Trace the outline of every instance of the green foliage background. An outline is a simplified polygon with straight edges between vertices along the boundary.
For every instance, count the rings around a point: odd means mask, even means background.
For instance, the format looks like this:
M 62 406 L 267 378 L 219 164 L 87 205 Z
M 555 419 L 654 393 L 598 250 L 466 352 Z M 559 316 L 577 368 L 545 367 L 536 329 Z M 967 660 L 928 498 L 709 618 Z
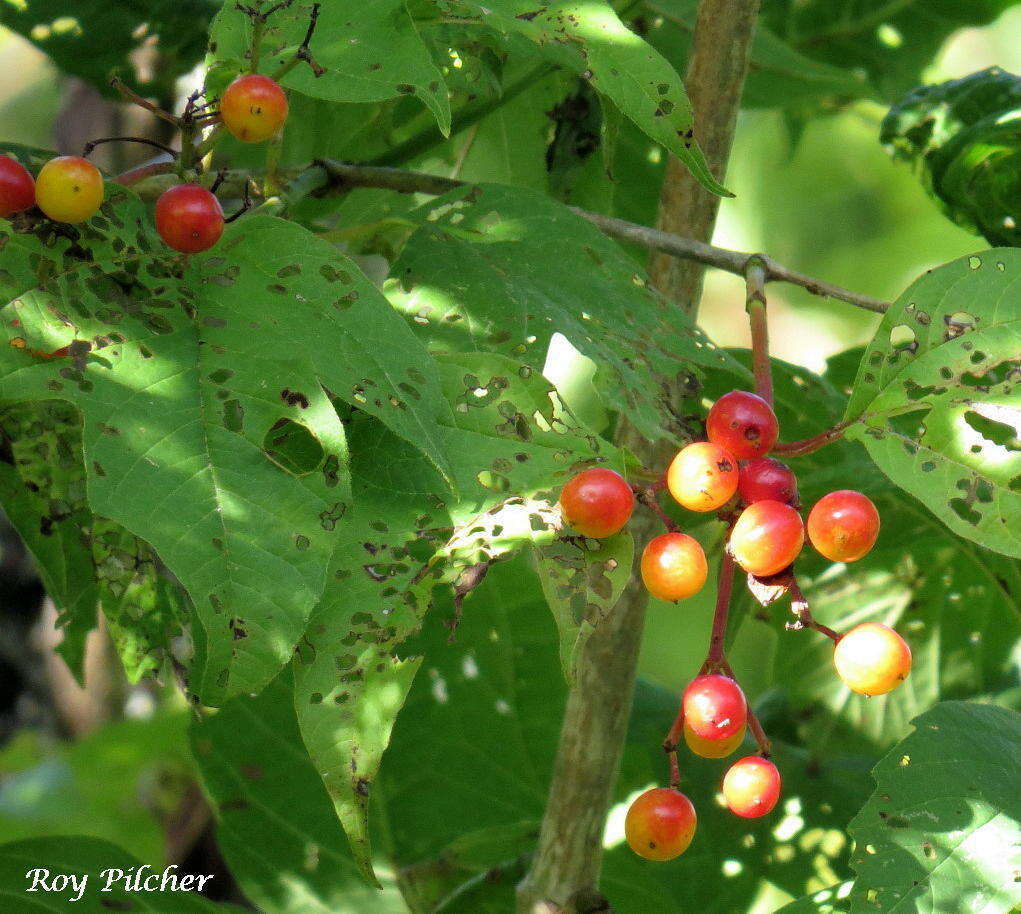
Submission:
M 291 70 L 292 116 L 277 152 L 283 171 L 325 156 L 421 169 L 480 184 L 432 200 L 367 189 L 321 196 L 321 173 L 299 175 L 284 198 L 235 223 L 217 248 L 182 265 L 159 246 L 145 201 L 111 184 L 104 210 L 72 239 L 0 225 L 3 347 L 0 494 L 62 614 L 64 659 L 80 674 L 86 634 L 100 605 L 128 677 L 162 676 L 161 710 L 148 721 L 123 721 L 56 752 L 23 735 L 0 753 L 0 890 L 21 904 L 21 860 L 59 858 L 84 872 L 130 855 L 157 865 L 164 851 L 150 809 L 171 804 L 197 776 L 217 814 L 219 845 L 244 894 L 264 912 L 509 912 L 542 819 L 573 651 L 619 594 L 635 545 L 626 533 L 600 550 L 561 538 L 549 502 L 572 471 L 597 460 L 630 474 L 640 468 L 612 439 L 620 413 L 649 441 L 681 442 L 696 434 L 705 401 L 751 383 L 740 294 L 733 279 L 711 278 L 698 329 L 648 287 L 644 252 L 617 246 L 564 206 L 566 202 L 651 225 L 668 151 L 712 185 L 695 145 L 681 79 L 696 3 L 668 0 L 628 5 L 377 1 L 358 9 L 329 0 L 312 47 L 327 76 Z M 1021 500 L 1017 431 L 1021 311 L 1015 250 L 991 250 L 943 217 L 911 174 L 888 162 L 877 138 L 887 108 L 962 53 L 973 70 L 1005 55 L 943 42 L 965 26 L 992 48 L 1018 36 L 1019 12 L 1003 0 L 956 3 L 767 0 L 757 37 L 718 238 L 896 302 L 881 321 L 779 286 L 771 291 L 778 411 L 787 440 L 847 419 L 848 439 L 797 463 L 806 505 L 831 488 L 859 487 L 879 503 L 885 526 L 875 551 L 857 566 L 828 568 L 809 553 L 798 566 L 819 619 L 840 629 L 870 618 L 897 625 L 914 649 L 914 674 L 894 696 L 853 698 L 831 673 L 827 644 L 782 629 L 785 607 L 738 606 L 730 658 L 776 744 L 786 792 L 775 816 L 749 825 L 715 803 L 720 764 L 685 759 L 685 784 L 701 815 L 691 852 L 667 867 L 645 864 L 622 845 L 621 818 L 629 796 L 665 778 L 660 743 L 682 686 L 701 662 L 713 595 L 651 610 L 625 760 L 607 828 L 604 891 L 623 914 L 665 910 L 758 914 L 770 911 L 1011 911 L 1019 896 L 1018 732 Z M 103 87 L 114 74 L 163 99 L 201 57 L 211 27 L 208 86 L 219 88 L 242 66 L 251 26 L 234 4 L 152 5 L 144 19 L 124 5 L 29 2 L 0 10 L 0 21 L 51 56 L 47 64 L 8 34 L 0 50 L 24 75 L 0 107 L 5 141 L 48 148 L 57 105 L 54 67 Z M 979 220 L 1011 193 L 1017 140 L 997 113 L 1012 101 L 1007 73 L 984 74 L 981 112 L 944 117 L 921 174 L 958 224 L 1006 245 Z M 1014 150 L 1014 157 L 947 182 L 932 160 L 990 138 Z M 309 12 L 297 3 L 278 13 L 263 39 L 266 68 L 294 53 Z M 916 157 L 917 122 L 930 111 L 911 93 L 889 114 L 883 140 Z M 215 162 L 261 169 L 265 152 L 225 142 Z M 159 35 L 156 76 L 135 67 L 143 37 Z M 719 541 L 718 524 L 677 514 L 706 547 Z M 155 910 L 216 910 L 202 899 L 169 899 Z M 174 675 L 205 709 L 188 723 Z M 689 396 L 677 403 L 663 394 L 663 379 L 681 379 Z M 35 358 L 77 340 L 69 361 Z M 454 642 L 445 623 L 464 610 Z M 450 585 L 472 593 L 455 607 Z

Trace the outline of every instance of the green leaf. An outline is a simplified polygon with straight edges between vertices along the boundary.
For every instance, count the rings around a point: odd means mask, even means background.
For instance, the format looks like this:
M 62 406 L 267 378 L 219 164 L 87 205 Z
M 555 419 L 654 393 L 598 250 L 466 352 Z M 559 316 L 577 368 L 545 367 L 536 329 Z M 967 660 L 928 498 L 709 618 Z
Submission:
M 109 81 L 116 76 L 141 92 L 157 96 L 173 91 L 175 80 L 190 71 L 202 58 L 209 24 L 217 5 L 213 0 L 151 0 L 145 3 L 110 3 L 105 0 L 19 0 L 0 4 L 0 24 L 20 34 L 45 52 L 63 72 L 85 79 L 107 95 L 115 96 Z M 159 63 L 155 67 L 150 56 L 158 52 Z
M 966 702 L 942 703 L 914 721 L 915 730 L 880 762 L 874 772 L 877 791 L 848 827 L 857 847 L 853 862 L 858 875 L 858 890 L 864 894 L 852 904 L 853 913 L 902 911 L 1007 912 L 1021 901 L 1021 884 L 1017 879 L 1017 849 L 1021 844 L 1021 795 L 1016 787 L 1021 780 L 1021 716 L 1009 710 Z
M 818 890 L 781 908 L 774 914 L 850 914 L 851 894 L 853 890 L 853 883 L 843 883 L 829 888 Z
M 0 845 L 0 897 L 5 897 L 10 910 L 25 914 L 42 914 L 72 910 L 80 914 L 108 914 L 112 910 L 134 911 L 140 905 L 153 914 L 240 914 L 241 908 L 214 904 L 196 893 L 197 881 L 189 882 L 190 890 L 141 892 L 125 890 L 125 880 L 111 881 L 109 891 L 105 890 L 108 880 L 117 879 L 116 869 L 127 875 L 134 867 L 136 875 L 141 862 L 118 846 L 107 841 L 82 835 L 26 839 Z M 47 871 L 44 885 L 52 885 L 54 878 L 62 874 L 88 877 L 85 891 L 80 900 L 74 902 L 77 894 L 69 885 L 65 891 L 52 893 L 38 888 L 32 894 L 26 891 L 34 882 L 25 876 L 29 871 L 40 868 Z M 145 864 L 142 878 L 163 877 L 161 867 Z M 169 874 L 180 880 L 183 874 L 178 868 Z
M 747 379 L 750 375 L 711 343 L 684 315 L 682 309 L 655 294 L 639 266 L 597 229 L 562 205 L 525 190 L 486 185 L 459 190 L 438 199 L 419 210 L 420 229 L 411 237 L 393 269 L 390 297 L 433 351 L 456 352 L 477 349 L 511 356 L 537 372 L 542 370 L 552 335 L 558 332 L 597 364 L 596 384 L 608 403 L 628 417 L 647 439 L 676 441 L 691 437 L 660 379 L 707 368 L 723 368 Z
M 347 842 L 319 775 L 302 742 L 295 714 L 292 675 L 285 671 L 258 696 L 234 698 L 215 715 L 192 724 L 191 741 L 204 784 L 218 817 L 217 842 L 242 890 L 265 914 L 307 914 L 313 912 L 341 914 L 406 914 L 407 909 L 390 878 L 384 892 L 366 885 L 347 847 Z
M 445 469 L 436 422 L 449 416 L 431 360 L 375 288 L 337 250 L 295 225 L 266 217 L 244 220 L 208 255 L 193 260 L 181 278 L 150 233 L 148 213 L 122 191 L 116 191 L 73 248 L 63 240 L 47 247 L 34 237 L 7 233 L 4 324 L 9 338 L 27 338 L 27 349 L 5 348 L 0 364 L 0 394 L 9 399 L 65 398 L 82 410 L 89 500 L 93 508 L 150 542 L 191 594 L 202 630 L 192 627 L 197 653 L 190 688 L 211 705 L 234 693 L 258 691 L 287 661 L 323 588 L 334 541 L 333 529 L 348 503 L 346 442 L 340 421 L 323 387 L 417 441 Z M 315 437 L 310 464 L 294 466 L 287 439 Z M 30 353 L 67 344 L 75 337 L 72 358 L 41 360 Z
M 938 201 L 949 218 L 969 231 L 983 235 L 992 245 L 1021 245 L 1021 163 L 1018 156 L 1017 136 L 1021 125 L 1021 78 L 993 67 L 956 80 L 916 88 L 897 102 L 883 120 L 880 138 L 894 156 L 912 163 L 925 187 Z
M 1021 451 L 1021 390 L 1016 377 L 1021 367 L 1021 320 L 1018 316 L 1017 301 L 1021 254 L 1013 249 L 997 249 L 948 263 L 924 275 L 905 291 L 891 307 L 864 354 L 846 416 L 852 422 L 845 437 L 862 442 L 873 459 L 891 480 L 920 500 L 953 531 L 985 547 L 1013 557 L 1021 556 L 1021 482 L 1016 455 Z
M 368 103 L 414 94 L 431 110 L 444 134 L 450 131 L 451 114 L 446 85 L 402 0 L 370 0 L 359 5 L 356 11 L 343 0 L 323 0 L 310 48 L 316 63 L 326 71 L 317 77 L 310 66 L 303 63 L 291 70 L 282 80 L 284 86 L 309 96 L 334 102 Z M 261 44 L 264 56 L 259 68 L 269 73 L 292 60 L 308 29 L 310 8 L 302 4 L 288 5 L 270 15 Z M 211 48 L 222 69 L 232 71 L 247 68 L 246 56 L 251 44 L 252 19 L 238 8 L 234 0 L 226 0 L 210 31 Z
M 545 597 L 553 613 L 559 633 L 561 664 L 565 678 L 570 682 L 574 677 L 574 660 L 593 630 L 618 601 L 634 571 L 634 541 L 629 533 L 623 532 L 603 540 L 587 540 L 582 537 L 561 538 L 536 548 L 539 575 Z
M 525 0 L 499 0 L 483 4 L 475 0 L 452 0 L 450 5 L 453 10 L 482 16 L 485 24 L 504 34 L 524 36 L 534 42 L 553 63 L 572 70 L 591 82 L 596 91 L 612 100 L 615 106 L 650 137 L 678 157 L 705 188 L 718 195 L 733 196 L 714 177 L 693 135 L 692 110 L 681 78 L 666 59 L 621 21 L 611 5 L 601 0 L 589 3 L 561 2 L 543 5 Z

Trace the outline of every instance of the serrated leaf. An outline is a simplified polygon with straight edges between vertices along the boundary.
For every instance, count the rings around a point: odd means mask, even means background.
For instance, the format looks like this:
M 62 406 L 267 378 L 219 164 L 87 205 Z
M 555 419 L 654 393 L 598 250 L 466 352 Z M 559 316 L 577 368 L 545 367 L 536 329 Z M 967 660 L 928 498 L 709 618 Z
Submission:
M 996 249 L 947 263 L 920 278 L 891 306 L 863 357 L 846 416 L 852 422 L 845 437 L 862 442 L 879 467 L 898 485 L 920 500 L 955 533 L 1005 555 L 1021 556 L 1021 474 L 1017 455 L 1021 452 L 1021 320 L 1017 307 L 1021 297 L 1021 253 L 1012 249 Z
M 593 226 L 561 204 L 526 190 L 481 184 L 448 194 L 423 207 L 416 216 L 423 225 L 409 240 L 391 273 L 398 280 L 388 290 L 393 302 L 410 317 L 412 326 L 433 351 L 456 352 L 475 349 L 509 355 L 537 372 L 542 370 L 553 333 L 560 333 L 597 365 L 596 383 L 610 405 L 627 416 L 646 438 L 676 441 L 690 436 L 662 380 L 707 368 L 724 368 L 746 379 L 750 375 L 691 324 L 680 308 L 654 293 L 640 267 Z
M 436 421 L 448 415 L 432 363 L 374 287 L 334 248 L 295 225 L 266 217 L 243 220 L 205 257 L 193 259 L 181 277 L 150 229 L 149 214 L 119 190 L 84 229 L 76 247 L 5 232 L 8 275 L 4 291 L 6 337 L 22 347 L 4 347 L 0 393 L 9 399 L 66 398 L 83 410 L 89 498 L 93 508 L 150 542 L 190 592 L 205 634 L 193 629 L 197 653 L 190 687 L 207 703 L 218 703 L 232 693 L 257 691 L 286 663 L 323 588 L 334 541 L 333 530 L 348 501 L 346 447 L 342 426 L 323 388 L 419 441 L 442 468 L 447 460 L 437 448 Z M 276 459 L 281 436 L 300 427 L 316 441 L 315 459 L 305 468 Z M 75 351 L 69 359 L 38 359 L 31 354 L 65 346 L 73 338 Z
M 307 914 L 312 911 L 352 914 L 406 914 L 407 909 L 390 880 L 384 893 L 366 885 L 347 848 L 347 843 L 320 777 L 302 743 L 295 714 L 292 677 L 288 670 L 255 697 L 239 697 L 229 702 L 218 713 L 191 725 L 191 744 L 217 817 L 217 842 L 246 896 L 267 914 Z
M 692 109 L 681 78 L 666 59 L 622 22 L 611 5 L 600 0 L 590 3 L 562 2 L 543 4 L 522 0 L 500 0 L 484 3 L 473 0 L 450 0 L 443 4 L 456 13 L 481 15 L 484 23 L 506 34 L 520 34 L 533 41 L 552 62 L 572 69 L 589 81 L 599 93 L 606 96 L 631 120 L 650 137 L 679 158 L 706 189 L 719 195 L 732 196 L 714 177 L 693 135 Z
M 282 80 L 284 86 L 314 98 L 337 102 L 368 103 L 415 94 L 432 112 L 445 135 L 450 129 L 451 114 L 446 85 L 402 0 L 370 0 L 354 9 L 344 0 L 323 0 L 310 48 L 317 64 L 326 70 L 318 76 L 304 63 L 291 70 Z M 309 25 L 310 7 L 303 4 L 288 4 L 268 18 L 262 43 L 265 56 L 259 67 L 269 73 L 291 60 L 305 36 Z M 245 56 L 251 44 L 252 21 L 232 0 L 226 0 L 211 29 L 210 39 L 215 59 L 234 69 L 248 65 Z
M 851 905 L 853 914 L 872 912 L 1007 912 L 1021 901 L 1021 884 L 1017 879 L 1021 841 L 1021 765 L 1021 716 L 1006 709 L 964 702 L 949 702 L 938 705 L 914 721 L 915 731 L 890 751 L 875 769 L 876 792 L 848 828 L 858 847 L 852 863 L 858 874 L 858 896 Z
M 600 622 L 618 601 L 633 573 L 635 540 L 626 531 L 602 540 L 588 540 L 582 537 L 558 538 L 549 544 L 536 547 L 539 576 L 546 599 L 553 613 L 558 629 L 562 670 L 568 683 L 574 680 L 574 661 L 585 642 Z

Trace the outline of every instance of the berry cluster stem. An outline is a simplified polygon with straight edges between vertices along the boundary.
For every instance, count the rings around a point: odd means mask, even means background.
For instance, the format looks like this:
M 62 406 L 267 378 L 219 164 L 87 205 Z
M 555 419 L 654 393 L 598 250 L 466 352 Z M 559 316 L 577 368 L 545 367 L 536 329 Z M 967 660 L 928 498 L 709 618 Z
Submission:
M 772 453 L 788 457 L 805 456 L 819 450 L 823 447 L 841 438 L 845 430 L 851 423 L 843 422 L 812 437 L 792 442 L 776 442 Z
M 793 576 L 789 588 L 791 599 L 791 611 L 797 617 L 797 621 L 788 623 L 785 628 L 793 630 L 813 629 L 823 634 L 836 644 L 842 636 L 833 629 L 815 620 L 811 612 L 810 606 L 797 581 Z
M 706 662 L 706 668 L 725 662 L 725 641 L 735 570 L 735 560 L 728 550 L 724 548 L 720 565 L 718 579 L 717 597 Z
M 765 293 L 765 285 L 767 278 L 766 265 L 761 257 L 754 255 L 749 259 L 745 269 L 746 291 L 746 309 L 749 319 L 752 342 L 753 365 L 756 393 L 772 406 L 773 402 L 773 386 L 770 361 L 767 314 L 767 301 Z
M 666 513 L 659 503 L 655 493 L 664 487 L 653 485 L 646 486 L 632 485 L 631 487 L 637 501 L 647 508 L 660 519 L 669 532 L 679 532 L 679 527 Z

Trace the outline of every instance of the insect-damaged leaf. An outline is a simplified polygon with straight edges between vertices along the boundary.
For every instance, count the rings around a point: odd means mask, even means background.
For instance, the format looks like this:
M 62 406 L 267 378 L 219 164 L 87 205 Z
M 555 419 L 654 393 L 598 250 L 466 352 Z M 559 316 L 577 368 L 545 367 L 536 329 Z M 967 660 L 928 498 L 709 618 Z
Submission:
M 368 103 L 414 94 L 431 110 L 444 134 L 449 131 L 451 115 L 446 84 L 423 42 L 403 0 L 372 0 L 354 5 L 342 0 L 322 0 L 317 25 L 309 48 L 317 64 L 326 71 L 318 75 L 304 62 L 290 71 L 282 80 L 284 86 L 312 97 L 335 102 Z M 311 6 L 296 2 L 274 12 L 266 21 L 262 43 L 264 72 L 270 73 L 293 58 L 308 29 Z M 247 67 L 245 55 L 251 43 L 252 21 L 234 0 L 227 0 L 211 27 L 210 44 L 215 60 L 232 73 Z
M 67 399 L 82 411 L 88 494 L 92 508 L 152 543 L 192 596 L 199 625 L 191 626 L 197 649 L 189 687 L 206 703 L 217 704 L 233 693 L 258 691 L 287 662 L 324 585 L 337 522 L 348 504 L 347 452 L 342 426 L 323 387 L 424 445 L 438 466 L 447 466 L 431 427 L 450 411 L 440 396 L 435 366 L 385 301 L 351 262 L 295 224 L 255 217 L 234 226 L 213 254 L 192 260 L 178 277 L 176 262 L 151 234 L 148 212 L 119 189 L 74 243 L 3 231 L 5 266 L 2 321 L 8 342 L 0 355 L 0 395 L 8 399 Z M 276 457 L 282 422 L 305 428 L 318 444 L 318 463 L 307 473 Z M 57 350 L 72 343 L 68 358 L 44 359 L 32 354 Z
M 846 417 L 853 421 L 846 436 L 862 442 L 879 467 L 897 484 L 920 500 L 956 533 L 1003 554 L 1021 557 L 1021 253 L 1014 249 L 995 249 L 948 263 L 922 276 L 894 302 L 863 356 Z

